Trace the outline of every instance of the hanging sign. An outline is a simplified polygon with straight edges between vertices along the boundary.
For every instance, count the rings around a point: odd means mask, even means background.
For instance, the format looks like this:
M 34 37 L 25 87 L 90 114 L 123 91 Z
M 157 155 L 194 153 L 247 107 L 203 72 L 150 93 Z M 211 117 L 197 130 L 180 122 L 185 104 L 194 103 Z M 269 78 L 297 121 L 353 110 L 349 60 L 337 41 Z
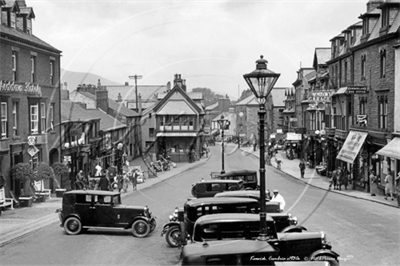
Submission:
M 30 156 L 33 157 L 39 152 L 39 148 L 38 150 L 35 146 L 30 146 L 27 151 Z
M 346 94 L 364 94 L 368 93 L 367 87 L 365 86 L 348 86 L 346 92 Z

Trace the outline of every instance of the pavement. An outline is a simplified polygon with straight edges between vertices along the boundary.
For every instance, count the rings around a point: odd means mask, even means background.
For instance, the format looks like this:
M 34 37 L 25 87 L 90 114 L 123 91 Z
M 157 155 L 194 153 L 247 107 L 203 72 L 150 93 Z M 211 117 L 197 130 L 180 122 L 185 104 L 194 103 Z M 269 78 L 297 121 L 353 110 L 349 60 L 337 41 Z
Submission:
M 7 208 L 3 211 L 0 217 L 0 247 L 4 246 L 11 242 L 34 232 L 48 225 L 59 221 L 58 216 L 55 212 L 61 205 L 62 198 L 57 198 L 55 194 L 52 194 L 51 199 L 47 198 L 45 202 L 39 203 L 33 203 L 32 207 L 18 208 L 11 209 Z M 397 208 L 397 200 L 392 201 L 391 199 L 385 200 L 383 195 L 372 196 L 368 193 L 351 189 L 343 190 L 337 190 L 329 189 L 329 179 L 316 173 L 315 169 L 306 168 L 304 178 L 300 178 L 299 163 L 299 159 L 288 160 L 283 151 L 279 151 L 276 155 L 277 159 L 282 161 L 281 171 L 296 179 L 300 180 L 308 185 L 321 189 L 328 190 L 333 193 L 337 193 L 345 196 L 352 197 L 382 204 Z M 211 153 L 207 158 L 203 158 L 193 163 L 177 163 L 177 167 L 173 168 L 168 171 L 159 172 L 156 177 L 147 178 L 145 182 L 138 185 L 137 189 L 140 190 L 151 186 L 185 171 L 192 168 L 198 167 L 207 162 L 212 156 L 216 156 Z M 240 147 L 241 150 L 244 155 L 250 155 L 259 158 L 259 150 L 253 151 L 253 147 Z M 146 169 L 145 165 L 142 159 L 138 158 L 129 163 L 134 166 L 141 165 L 142 169 Z M 122 193 L 122 199 L 133 192 L 130 186 L 127 193 Z M 272 165 L 267 167 L 276 167 L 276 161 L 272 159 Z M 235 144 L 227 144 L 230 146 Z

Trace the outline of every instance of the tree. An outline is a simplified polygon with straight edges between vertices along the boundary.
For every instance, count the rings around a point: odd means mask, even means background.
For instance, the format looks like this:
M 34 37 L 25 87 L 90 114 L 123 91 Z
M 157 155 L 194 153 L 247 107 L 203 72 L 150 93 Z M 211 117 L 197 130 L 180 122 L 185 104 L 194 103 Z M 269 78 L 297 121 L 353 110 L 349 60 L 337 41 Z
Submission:
M 46 180 L 50 179 L 54 179 L 55 175 L 53 170 L 48 164 L 44 163 L 39 163 L 39 164 L 35 173 L 35 178 L 34 176 L 35 181 Z
M 59 189 L 60 187 L 60 183 L 62 184 L 62 176 L 68 174 L 69 170 L 68 168 L 65 164 L 58 162 L 56 162 L 51 166 L 55 175 L 56 176 L 60 178 L 60 182 L 55 178 L 54 179 L 56 184 Z
M 252 92 L 250 89 L 246 89 L 248 90 L 243 90 L 241 95 L 239 99 L 237 100 L 240 101 L 254 94 Z
M 34 180 L 35 175 L 33 170 L 30 164 L 28 163 L 18 163 L 11 168 L 11 175 L 15 181 L 16 180 L 17 180 L 22 182 Z

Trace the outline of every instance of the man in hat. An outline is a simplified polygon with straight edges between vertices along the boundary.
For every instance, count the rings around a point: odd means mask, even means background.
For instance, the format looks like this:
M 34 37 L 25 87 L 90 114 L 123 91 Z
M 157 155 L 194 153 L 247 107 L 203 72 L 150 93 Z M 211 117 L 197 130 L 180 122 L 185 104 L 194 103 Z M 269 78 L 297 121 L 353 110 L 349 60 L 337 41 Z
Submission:
M 279 190 L 275 189 L 274 191 L 273 189 L 273 195 L 271 200 L 269 201 L 274 202 L 279 202 L 280 206 L 280 210 L 283 211 L 285 207 L 286 204 L 284 199 L 280 193 L 279 195 Z

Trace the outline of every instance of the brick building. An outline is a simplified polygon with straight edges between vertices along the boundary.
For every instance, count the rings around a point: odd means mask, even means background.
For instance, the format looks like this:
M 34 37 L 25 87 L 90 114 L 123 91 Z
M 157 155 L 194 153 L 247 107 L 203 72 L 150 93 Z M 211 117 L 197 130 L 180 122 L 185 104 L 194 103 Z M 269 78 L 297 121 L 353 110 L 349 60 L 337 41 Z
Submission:
M 12 190 L 17 197 L 26 184 L 13 180 L 10 175 L 10 168 L 17 163 L 30 162 L 34 169 L 40 161 L 50 164 L 60 161 L 60 149 L 59 145 L 60 131 L 58 125 L 60 121 L 60 61 L 61 51 L 55 48 L 44 41 L 33 35 L 33 26 L 32 21 L 35 17 L 32 7 L 27 7 L 25 1 L 0 0 L 0 85 L 0 93 L 1 105 L 0 114 L 1 118 L 0 129 L 0 163 L 1 173 L 6 179 L 5 193 L 8 198 Z M 46 186 L 53 188 L 52 180 L 50 180 Z

